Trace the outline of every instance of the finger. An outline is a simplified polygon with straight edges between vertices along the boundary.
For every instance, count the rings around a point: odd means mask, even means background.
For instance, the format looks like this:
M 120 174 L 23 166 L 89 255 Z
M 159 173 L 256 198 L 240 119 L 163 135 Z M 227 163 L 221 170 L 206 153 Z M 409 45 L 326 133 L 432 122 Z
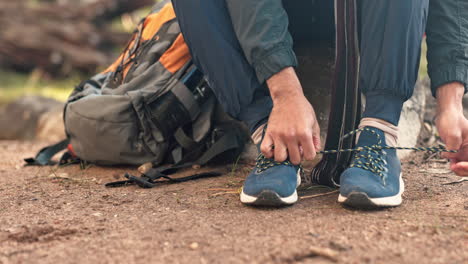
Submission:
M 462 144 L 462 138 L 460 133 L 458 133 L 454 132 L 446 136 L 444 140 L 445 140 L 446 148 L 450 150 L 459 150 Z M 452 159 L 457 157 L 457 153 L 452 153 L 446 152 L 441 155 L 445 158 Z
M 263 155 L 267 158 L 272 158 L 274 154 L 273 147 L 274 143 L 272 137 L 268 134 L 270 133 L 266 133 L 262 142 L 260 149 Z
M 282 140 L 278 139 L 276 141 L 275 139 L 274 155 L 274 159 L 278 162 L 282 162 L 286 160 L 288 155 L 286 146 L 283 142 Z
M 443 158 L 450 159 L 456 159 L 458 155 L 458 153 L 443 152 L 441 155 Z M 448 146 L 447 149 L 449 149 Z
M 301 154 L 299 150 L 299 146 L 297 140 L 288 142 L 287 148 L 287 152 L 289 157 L 290 162 L 294 164 L 295 165 L 299 165 L 301 162 L 302 158 Z
M 468 161 L 468 140 L 466 140 L 467 142 L 462 143 L 461 147 L 457 150 L 459 151 L 454 155 L 456 155 L 455 159 L 457 159 L 459 161 Z
M 468 176 L 468 162 L 459 162 L 452 165 L 451 164 L 451 169 L 456 175 L 461 176 Z
M 303 154 L 302 156 L 304 160 L 306 160 L 310 161 L 314 159 L 316 155 L 316 150 L 314 144 L 313 135 L 312 137 L 311 133 L 300 138 L 300 144 L 302 151 L 303 149 Z
M 450 170 L 454 171 L 454 170 L 456 167 L 456 163 L 458 163 L 458 161 L 454 159 L 450 159 Z
M 321 151 L 322 149 L 322 145 L 320 136 L 314 135 L 313 138 L 313 144 L 316 150 L 317 151 Z
M 450 164 L 451 166 L 457 164 L 455 163 L 461 162 L 459 160 L 455 159 L 449 159 Z
M 322 146 L 320 134 L 320 128 L 318 124 L 318 122 L 315 122 L 313 129 L 313 141 L 316 151 L 318 151 L 322 150 Z

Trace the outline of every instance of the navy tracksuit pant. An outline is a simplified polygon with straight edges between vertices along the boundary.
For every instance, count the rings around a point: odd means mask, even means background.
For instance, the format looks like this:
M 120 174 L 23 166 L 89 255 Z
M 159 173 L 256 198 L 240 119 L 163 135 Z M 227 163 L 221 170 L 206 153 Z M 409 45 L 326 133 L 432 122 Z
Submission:
M 364 117 L 380 118 L 396 125 L 399 120 L 403 103 L 411 97 L 418 75 L 421 43 L 425 28 L 429 0 L 360 0 L 358 8 L 360 21 L 358 26 L 361 58 L 359 84 L 366 98 Z M 252 132 L 267 120 L 272 108 L 272 101 L 265 83 L 258 80 L 254 69 L 246 59 L 232 26 L 225 0 L 172 0 L 183 34 L 192 54 L 195 63 L 206 76 L 208 81 L 219 101 L 228 114 L 246 123 Z M 308 10 L 303 7 L 303 0 L 284 0 L 283 5 L 289 17 L 291 35 L 295 41 L 321 41 L 309 36 L 321 30 L 308 27 L 304 20 L 307 16 L 307 12 L 321 12 L 321 10 Z M 333 31 L 334 27 L 332 18 L 315 24 Z M 329 7 L 325 12 L 334 12 Z M 322 34 L 325 39 L 330 34 Z

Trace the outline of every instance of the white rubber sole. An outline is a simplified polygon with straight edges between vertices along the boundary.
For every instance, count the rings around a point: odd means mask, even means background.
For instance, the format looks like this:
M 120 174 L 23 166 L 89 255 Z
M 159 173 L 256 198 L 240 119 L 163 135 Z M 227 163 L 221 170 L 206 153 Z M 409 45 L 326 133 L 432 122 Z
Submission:
M 251 205 L 266 206 L 277 206 L 292 205 L 298 201 L 298 195 L 296 190 L 292 195 L 286 197 L 281 197 L 276 193 L 272 191 L 268 190 L 263 191 L 257 196 L 253 196 L 245 194 L 243 190 L 240 195 L 240 199 L 243 204 Z M 301 170 L 299 169 L 297 173 L 297 185 L 296 187 L 300 186 L 301 182 Z
M 399 193 L 393 196 L 377 198 L 370 198 L 366 193 L 362 192 L 351 192 L 347 197 L 340 194 L 338 198 L 338 202 L 354 207 L 362 208 L 377 207 L 393 207 L 401 205 L 402 201 L 402 195 L 404 192 L 405 187 L 404 186 L 404 182 L 401 173 L 399 180 L 400 184 L 400 189 Z

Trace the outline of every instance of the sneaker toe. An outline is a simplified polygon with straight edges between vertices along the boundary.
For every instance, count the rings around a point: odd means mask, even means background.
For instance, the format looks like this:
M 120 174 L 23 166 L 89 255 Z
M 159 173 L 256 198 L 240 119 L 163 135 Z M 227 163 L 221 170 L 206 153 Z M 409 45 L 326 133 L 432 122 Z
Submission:
M 395 195 L 399 193 L 399 182 L 397 181 L 389 182 L 388 180 L 385 184 L 381 178 L 370 172 L 362 169 L 356 168 L 349 168 L 342 173 L 340 180 L 340 194 L 346 197 L 350 194 L 354 192 L 360 192 L 365 193 L 368 197 L 373 198 L 387 197 Z
M 297 171 L 294 167 L 288 166 L 277 166 L 279 167 L 274 167 L 262 172 L 260 172 L 255 168 L 252 172 L 246 179 L 244 184 L 243 191 L 246 195 L 255 196 L 259 195 L 262 191 L 271 191 L 277 194 L 281 197 L 288 197 L 293 194 L 296 190 L 298 184 L 297 175 Z

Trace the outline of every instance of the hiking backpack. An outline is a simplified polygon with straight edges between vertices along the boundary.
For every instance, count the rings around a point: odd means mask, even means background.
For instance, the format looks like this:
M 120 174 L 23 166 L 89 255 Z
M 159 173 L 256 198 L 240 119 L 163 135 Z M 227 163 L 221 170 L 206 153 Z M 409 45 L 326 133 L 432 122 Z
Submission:
M 179 169 L 195 165 L 201 165 L 220 159 L 224 162 L 228 162 L 239 156 L 248 136 L 238 121 L 234 121 L 222 112 L 202 73 L 193 65 L 189 51 L 180 30 L 172 5 L 169 1 L 163 1 L 155 6 L 149 15 L 142 20 L 126 48 L 120 56 L 109 68 L 78 85 L 67 100 L 64 110 L 64 120 L 67 139 L 53 146 L 45 148 L 34 158 L 25 160 L 29 165 L 50 165 L 51 157 L 66 147 L 68 150 L 61 160 L 63 164 L 79 160 L 102 165 L 115 165 L 120 164 L 139 165 L 151 162 L 152 168 L 140 177 L 125 175 L 130 180 L 108 185 L 116 186 L 126 183 L 136 183 L 143 187 L 153 187 L 156 179 L 161 177 L 171 179 L 168 175 Z M 187 179 L 220 174 L 209 173 L 204 175 L 195 175 Z

